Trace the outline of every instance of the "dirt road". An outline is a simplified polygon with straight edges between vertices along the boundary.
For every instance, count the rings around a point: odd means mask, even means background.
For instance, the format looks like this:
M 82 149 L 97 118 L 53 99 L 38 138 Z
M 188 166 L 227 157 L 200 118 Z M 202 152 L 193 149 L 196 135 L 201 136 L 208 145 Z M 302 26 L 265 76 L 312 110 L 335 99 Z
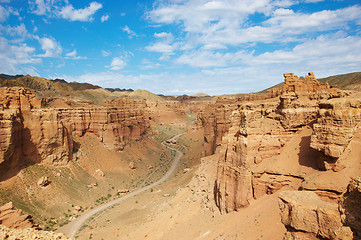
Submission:
M 121 197 L 99 206 L 92 209 L 86 212 L 82 215 L 75 219 L 64 227 L 62 232 L 68 236 L 74 237 L 84 223 L 90 218 L 94 215 L 125 200 L 135 196 L 162 183 L 168 179 L 174 172 L 177 166 L 183 155 L 183 153 L 169 146 L 162 143 L 166 147 L 176 152 L 176 154 L 171 165 L 169 169 L 163 177 L 157 181 L 145 187 L 136 190 L 126 195 Z M 175 136 L 170 139 L 172 140 L 177 140 L 183 133 Z

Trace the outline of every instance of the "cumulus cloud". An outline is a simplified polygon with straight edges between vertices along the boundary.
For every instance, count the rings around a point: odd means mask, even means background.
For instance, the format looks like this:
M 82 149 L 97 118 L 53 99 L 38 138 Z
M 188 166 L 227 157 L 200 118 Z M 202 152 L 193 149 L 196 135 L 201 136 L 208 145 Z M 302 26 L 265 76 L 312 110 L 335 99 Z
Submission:
M 7 29 L 5 30 L 8 35 L 13 37 L 17 36 L 22 38 L 26 38 L 31 36 L 30 35 L 26 28 L 25 24 L 23 23 L 22 23 L 18 26 L 13 27 L 9 26 L 5 28 Z
M 95 13 L 97 11 L 102 8 L 102 4 L 95 2 L 91 2 L 89 6 L 85 8 L 81 9 L 74 9 L 73 5 L 68 5 L 62 8 L 59 14 L 62 18 L 72 21 L 93 21 L 93 17 L 92 17 Z
M 35 48 L 31 47 L 24 43 L 18 44 L 11 44 L 5 37 L 0 37 L 0 72 L 9 74 L 13 74 L 26 73 L 35 75 L 36 71 L 33 67 L 29 66 L 29 64 L 37 64 L 41 62 L 41 59 L 34 57 Z M 28 72 L 27 70 L 32 70 Z
M 119 70 L 123 69 L 126 65 L 126 63 L 124 59 L 120 57 L 114 57 L 109 67 L 112 70 Z
M 331 31 L 341 27 L 347 26 L 348 23 L 354 23 L 359 24 L 361 21 L 361 6 L 356 5 L 346 8 L 334 10 L 328 10 L 311 13 L 307 13 L 295 12 L 287 7 L 297 4 L 297 1 L 289 1 L 269 0 L 259 1 L 247 0 L 241 1 L 235 0 L 213 1 L 195 0 L 193 1 L 160 2 L 147 16 L 150 21 L 159 24 L 171 24 L 180 25 L 182 31 L 186 33 L 183 43 L 182 49 L 193 49 L 197 48 L 218 49 L 224 49 L 228 46 L 236 46 L 240 44 L 263 42 L 269 43 L 276 42 L 281 42 L 300 41 L 303 34 Z M 265 15 L 265 20 L 257 23 L 249 24 L 249 17 L 256 13 Z
M 130 39 L 134 37 L 135 36 L 136 36 L 138 35 L 127 26 L 125 26 L 121 29 L 128 34 L 128 38 L 130 38 Z
M 0 22 L 3 22 L 7 20 L 11 13 L 12 14 L 18 16 L 19 16 L 19 12 L 16 10 L 15 10 L 11 7 L 4 7 L 0 5 Z
M 165 42 L 158 42 L 146 47 L 146 51 L 147 50 L 151 52 L 168 53 L 168 54 L 173 53 L 173 52 L 176 48 L 176 46 Z
M 163 54 L 160 59 L 161 60 L 166 60 L 168 59 L 170 55 L 174 54 L 174 51 L 178 49 L 179 43 L 174 42 L 174 37 L 172 33 L 164 32 L 162 32 L 158 33 L 154 33 L 154 37 L 160 40 L 145 47 L 146 51 L 153 52 L 161 53 Z
M 164 32 L 160 32 L 162 33 L 154 33 L 154 37 L 159 38 L 163 38 L 172 39 L 174 38 L 172 33 Z
M 108 20 L 109 19 L 109 15 L 103 15 L 101 18 L 101 22 L 104 22 Z
M 56 14 L 61 8 L 63 6 L 69 2 L 66 0 L 30 0 L 28 1 L 31 12 L 38 15 L 56 15 Z
M 2 22 L 6 20 L 9 16 L 9 11 L 2 6 L 0 4 L 0 22 Z
M 77 56 L 77 52 L 75 48 L 73 51 L 66 54 L 65 53 L 65 58 L 68 59 L 75 59 L 73 60 L 82 59 L 88 59 L 85 57 Z
M 35 36 L 35 40 L 36 38 L 39 42 L 41 46 L 42 50 L 46 51 L 45 52 L 44 54 L 37 55 L 40 57 L 58 57 L 62 52 L 62 48 L 60 44 L 53 39 L 48 37 L 45 37 L 41 38 L 37 36 Z

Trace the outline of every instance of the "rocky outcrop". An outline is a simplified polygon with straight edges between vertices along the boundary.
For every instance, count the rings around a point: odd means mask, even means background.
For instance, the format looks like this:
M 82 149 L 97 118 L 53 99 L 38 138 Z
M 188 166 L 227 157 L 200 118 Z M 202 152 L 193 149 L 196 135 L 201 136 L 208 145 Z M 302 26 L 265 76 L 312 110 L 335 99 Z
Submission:
M 13 206 L 12 202 L 10 202 L 0 207 L 0 224 L 6 226 L 10 228 L 23 229 L 28 228 L 32 228 L 39 229 L 39 226 L 36 224 L 34 222 L 31 215 L 24 214 L 21 209 L 15 209 Z
M 340 199 L 339 206 L 341 213 L 341 218 L 344 224 L 350 227 L 353 231 L 354 239 L 361 239 L 361 204 L 360 206 L 361 198 L 361 177 L 357 177 L 351 180 L 347 190 Z
M 319 103 L 318 117 L 317 122 L 313 125 L 314 131 L 311 141 L 311 147 L 319 151 L 321 151 L 326 155 L 335 159 L 339 158 L 350 142 L 358 128 L 358 124 L 361 122 L 361 101 L 359 98 L 349 97 L 344 99 L 332 99 L 325 101 Z
M 257 189 L 255 196 L 258 197 L 262 194 L 258 191 L 266 187 L 259 179 L 255 180 L 251 171 L 252 166 L 272 157 L 279 155 L 282 147 L 289 138 L 289 134 L 287 134 L 280 123 L 276 120 L 268 117 L 272 115 L 272 110 L 276 108 L 278 102 L 271 102 L 266 104 L 255 104 L 251 103 L 243 104 L 238 111 L 234 111 L 231 118 L 233 124 L 228 133 L 222 140 L 222 146 L 217 153 L 219 157 L 216 186 L 216 201 L 221 210 L 228 212 L 247 206 L 254 195 L 253 190 Z
M 278 108 L 278 112 L 281 117 L 281 124 L 287 129 L 294 130 L 311 122 L 316 120 L 318 112 L 318 102 L 323 99 L 328 99 L 332 91 L 336 96 L 337 91 L 329 87 L 328 83 L 321 83 L 317 81 L 313 73 L 311 71 L 306 77 L 300 78 L 291 73 L 284 73 L 284 84 L 282 88 L 282 94 L 280 97 L 280 104 Z
M 288 230 L 288 233 L 286 233 L 284 239 L 351 239 L 353 238 L 353 234 L 350 228 L 343 225 L 338 207 L 338 204 L 325 202 L 318 197 L 316 193 L 308 191 L 284 191 L 279 194 L 279 205 L 281 212 L 281 220 Z
M 116 101 L 116 106 L 106 107 L 72 108 L 44 108 L 45 101 L 38 99 L 32 94 L 30 90 L 16 87 L 17 88 L 0 88 L 0 122 L 0 173 L 18 169 L 27 164 L 41 162 L 45 164 L 56 165 L 65 165 L 68 161 L 72 159 L 73 151 L 73 135 L 82 136 L 87 133 L 91 133 L 98 137 L 99 141 L 103 143 L 106 148 L 118 151 L 123 149 L 130 140 L 139 140 L 149 126 L 149 117 L 146 109 L 147 106 L 145 101 L 135 101 L 127 98 Z
M 287 230 L 284 240 L 293 239 L 336 239 L 343 240 L 360 239 L 361 235 L 361 209 L 360 205 L 361 197 L 361 177 L 355 177 L 350 182 L 346 190 L 340 198 L 338 203 L 331 203 L 322 201 L 314 192 L 308 191 L 284 191 L 279 194 L 279 205 L 281 212 L 282 223 L 286 226 Z
M 47 176 L 44 176 L 42 177 L 38 180 L 37 185 L 41 187 L 45 187 L 51 183 L 51 182 Z
M 69 240 L 74 239 L 69 237 L 68 237 L 63 234 L 46 231 L 36 230 L 31 228 L 23 229 L 12 229 L 5 226 L 0 226 L 0 239 L 15 240 L 23 239 L 30 240 Z
M 261 101 L 267 99 L 272 99 L 277 97 L 281 94 L 281 90 L 276 88 L 277 89 L 271 89 L 257 94 L 253 93 L 235 97 L 218 97 L 215 103 L 210 103 L 204 108 L 200 108 L 197 119 L 197 125 L 203 128 L 204 134 L 204 145 L 205 151 L 204 155 L 209 155 L 215 153 L 216 148 L 221 145 L 222 138 L 228 131 L 231 125 L 231 117 L 232 113 L 236 110 L 243 104 L 248 102 L 257 101 Z
M 272 98 L 250 102 L 238 102 L 237 108 L 227 120 L 229 130 L 222 139 L 221 145 L 216 151 L 219 158 L 217 176 L 215 187 L 215 200 L 221 212 L 229 212 L 247 206 L 252 198 L 258 198 L 265 194 L 271 194 L 286 186 L 290 186 L 296 190 L 307 175 L 314 171 L 327 169 L 327 163 L 321 164 L 321 160 L 326 162 L 330 160 L 327 157 L 323 158 L 310 149 L 310 138 L 311 132 L 305 134 L 308 130 L 301 130 L 313 124 L 318 118 L 326 118 L 318 121 L 328 121 L 327 117 L 332 118 L 328 112 L 321 115 L 322 101 L 329 101 L 344 95 L 340 90 L 330 88 L 327 83 L 319 83 L 311 72 L 305 78 L 299 78 L 292 73 L 284 74 L 285 80 L 282 90 L 282 95 L 278 98 Z M 293 152 L 298 149 L 299 153 L 295 152 L 293 156 L 297 157 L 296 162 L 292 160 L 293 164 L 302 165 L 301 167 L 293 167 L 287 166 L 287 156 L 283 156 L 281 164 L 277 160 L 284 147 L 292 139 L 296 139 L 288 147 L 288 152 Z M 335 124 L 346 126 L 346 122 L 356 123 L 359 115 L 348 112 L 351 119 L 345 118 L 344 123 L 334 119 Z M 318 125 L 315 124 L 315 132 L 312 137 L 313 145 L 317 151 L 315 143 L 322 142 L 321 134 L 317 134 Z M 312 163 L 310 157 L 315 158 Z M 345 139 L 349 140 L 346 133 Z

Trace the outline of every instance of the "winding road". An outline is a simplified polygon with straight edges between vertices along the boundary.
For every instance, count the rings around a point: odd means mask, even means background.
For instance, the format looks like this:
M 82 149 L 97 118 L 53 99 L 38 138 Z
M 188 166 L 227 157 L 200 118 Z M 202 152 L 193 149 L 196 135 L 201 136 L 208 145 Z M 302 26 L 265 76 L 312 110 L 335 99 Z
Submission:
M 149 185 L 142 188 L 136 190 L 128 194 L 121 197 L 99 206 L 94 208 L 91 210 L 86 212 L 68 224 L 63 228 L 63 233 L 70 237 L 74 237 L 84 223 L 90 218 L 94 215 L 125 200 L 135 196 L 162 183 L 168 179 L 174 172 L 177 166 L 183 155 L 183 153 L 178 150 L 168 146 L 163 143 L 162 144 L 168 148 L 175 151 L 176 154 L 171 165 L 169 169 L 163 177 L 157 181 Z M 185 133 L 181 133 L 169 139 L 172 140 L 176 140 Z

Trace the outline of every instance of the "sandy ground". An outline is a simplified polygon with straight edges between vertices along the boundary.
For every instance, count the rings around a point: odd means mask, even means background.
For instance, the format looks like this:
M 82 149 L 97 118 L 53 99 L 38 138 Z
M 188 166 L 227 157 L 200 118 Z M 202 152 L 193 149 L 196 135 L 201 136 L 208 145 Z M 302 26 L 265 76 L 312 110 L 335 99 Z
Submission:
M 211 156 L 203 159 L 201 166 L 186 173 L 181 173 L 158 187 L 132 198 L 94 218 L 79 234 L 79 239 L 282 239 L 285 229 L 280 219 L 277 194 L 264 196 L 252 202 L 250 207 L 228 214 L 220 215 L 212 199 L 213 178 L 211 177 L 215 172 L 216 158 Z

